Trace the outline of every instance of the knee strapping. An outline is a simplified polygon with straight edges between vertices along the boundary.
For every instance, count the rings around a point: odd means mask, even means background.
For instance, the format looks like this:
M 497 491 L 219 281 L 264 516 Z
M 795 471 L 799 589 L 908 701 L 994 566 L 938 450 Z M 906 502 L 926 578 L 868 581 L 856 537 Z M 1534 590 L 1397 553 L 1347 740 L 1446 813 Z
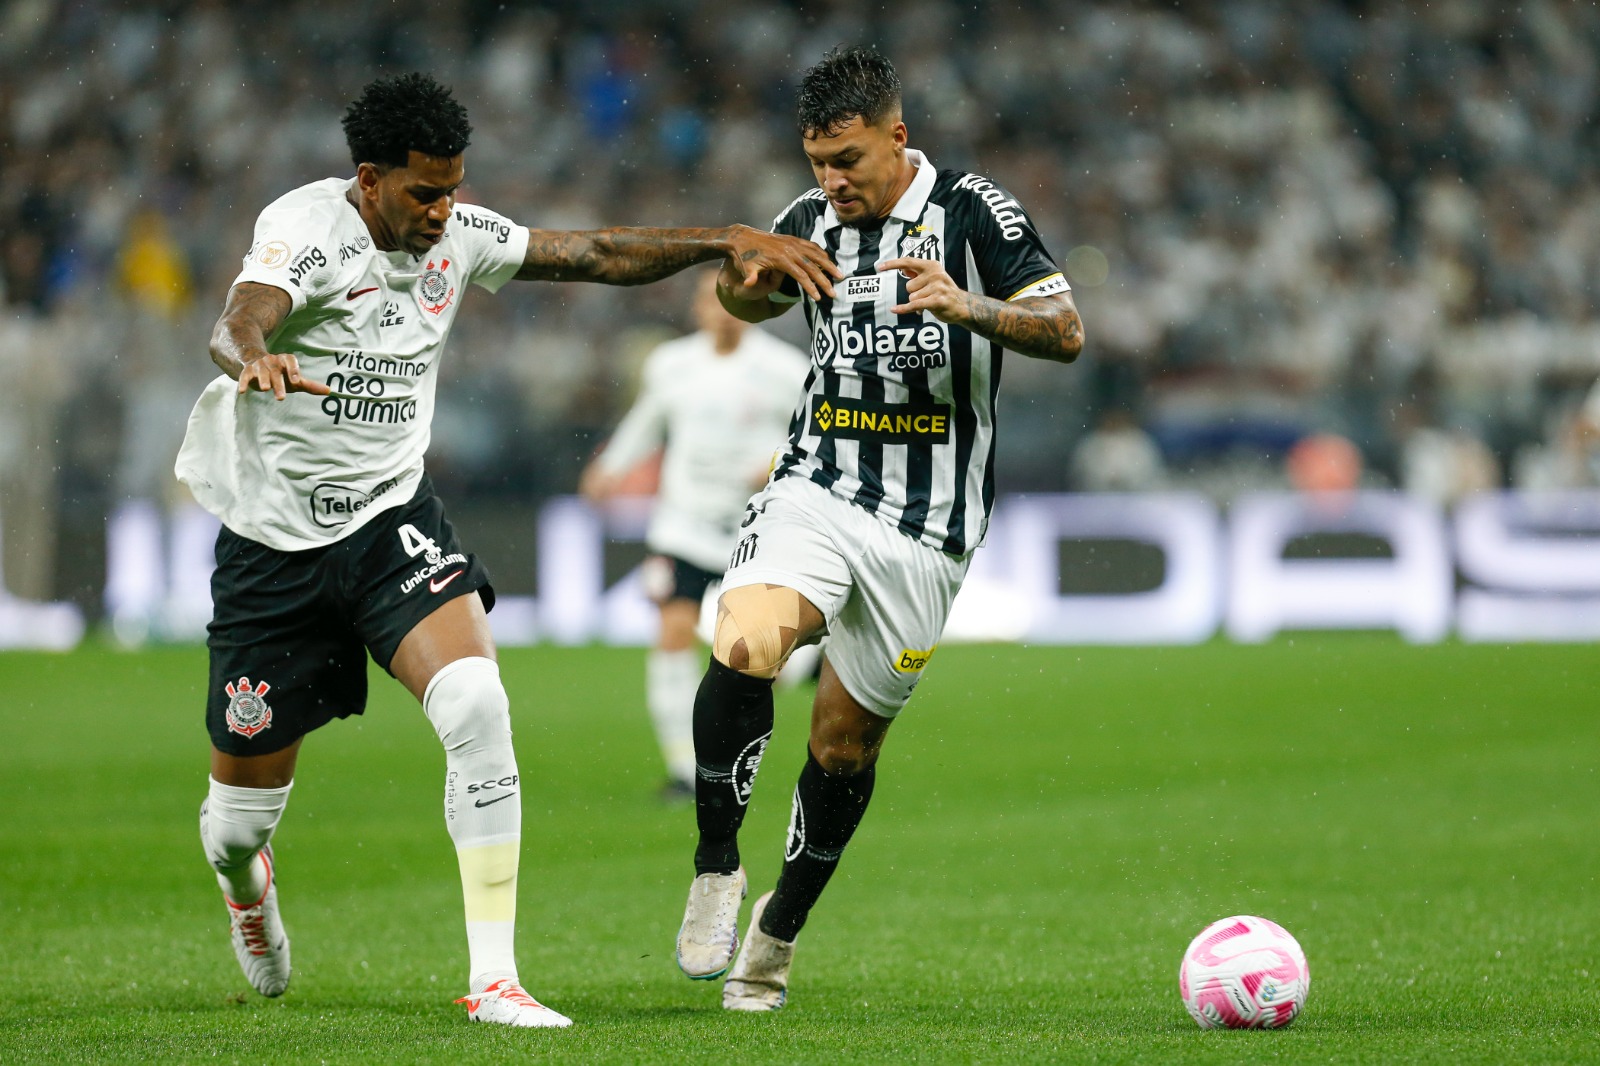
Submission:
M 781 586 L 752 585 L 736 588 L 723 593 L 719 602 L 713 649 L 717 660 L 750 676 L 771 678 L 776 676 L 799 638 L 801 596 L 796 590 Z M 735 647 L 742 642 L 745 650 L 745 663 L 741 666 L 733 662 Z
M 509 701 L 501 682 L 497 664 L 492 660 L 482 657 L 467 657 L 451 662 L 437 672 L 424 692 L 423 708 L 448 754 L 456 754 L 502 746 L 509 748 L 511 740 Z

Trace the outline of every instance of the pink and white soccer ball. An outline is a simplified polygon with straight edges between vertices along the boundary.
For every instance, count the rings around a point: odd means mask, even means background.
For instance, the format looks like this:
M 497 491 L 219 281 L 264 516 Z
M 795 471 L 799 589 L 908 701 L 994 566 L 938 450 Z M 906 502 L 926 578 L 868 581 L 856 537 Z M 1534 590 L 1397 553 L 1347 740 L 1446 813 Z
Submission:
M 1214 922 L 1199 933 L 1185 951 L 1179 974 L 1180 991 L 1187 1010 L 1201 1028 L 1277 1028 L 1289 1024 L 1303 1008 L 1309 990 L 1310 974 L 1301 946 L 1284 928 L 1269 920 L 1253 916 L 1234 916 Z

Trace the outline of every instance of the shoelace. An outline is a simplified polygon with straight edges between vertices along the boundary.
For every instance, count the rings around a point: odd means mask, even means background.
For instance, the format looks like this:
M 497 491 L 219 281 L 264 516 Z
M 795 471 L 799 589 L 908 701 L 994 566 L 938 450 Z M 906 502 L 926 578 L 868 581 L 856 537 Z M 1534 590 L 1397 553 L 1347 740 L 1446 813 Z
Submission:
M 233 911 L 233 926 L 241 935 L 247 947 L 252 955 L 261 956 L 269 953 L 270 945 L 265 929 L 265 919 L 262 907 L 258 906 Z

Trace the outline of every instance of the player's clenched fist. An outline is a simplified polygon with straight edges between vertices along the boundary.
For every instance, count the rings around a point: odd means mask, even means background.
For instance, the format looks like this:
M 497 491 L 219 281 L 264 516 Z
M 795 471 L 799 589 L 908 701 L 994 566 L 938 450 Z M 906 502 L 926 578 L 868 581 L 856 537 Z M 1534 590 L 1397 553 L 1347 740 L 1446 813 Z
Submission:
M 303 392 L 319 395 L 328 395 L 332 390 L 325 384 L 302 376 L 295 355 L 287 353 L 269 354 L 245 363 L 238 378 L 238 392 L 256 391 L 273 392 L 277 400 L 283 400 L 289 392 Z

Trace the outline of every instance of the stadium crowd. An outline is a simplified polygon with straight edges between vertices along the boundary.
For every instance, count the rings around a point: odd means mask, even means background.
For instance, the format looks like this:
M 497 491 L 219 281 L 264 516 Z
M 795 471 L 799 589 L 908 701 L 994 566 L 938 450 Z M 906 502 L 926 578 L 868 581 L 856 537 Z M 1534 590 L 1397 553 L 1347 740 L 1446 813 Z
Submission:
M 1231 0 L 1210 4 L 920 1 L 911 18 L 900 5 L 750 1 L 731 8 L 681 0 L 462 4 L 452 19 L 419 0 L 115 3 L 96 0 L 15 0 L 0 12 L 0 392 L 0 504 L 7 584 L 24 595 L 48 596 L 53 553 L 126 497 L 165 498 L 177 491 L 170 469 L 189 406 L 212 373 L 205 342 L 260 209 L 282 189 L 352 170 L 337 133 L 343 105 L 372 74 L 424 68 L 457 88 L 476 126 L 464 196 L 535 226 L 764 224 L 811 181 L 791 115 L 794 75 L 837 42 L 873 42 L 892 57 L 906 80 L 911 140 L 939 166 L 981 170 L 1022 196 L 1073 282 L 1090 343 L 1074 372 L 1010 360 L 1003 396 L 1002 490 L 1195 485 L 1224 500 L 1241 487 L 1283 484 L 1282 456 L 1308 433 L 1337 432 L 1360 447 L 1368 483 L 1404 486 L 1447 502 L 1475 486 L 1592 484 L 1576 412 L 1600 367 L 1600 9 L 1550 0 L 1405 5 L 1317 0 Z M 443 381 L 429 468 L 450 493 L 530 501 L 574 489 L 581 466 L 630 401 L 642 353 L 685 323 L 687 281 L 624 291 L 578 286 L 513 286 L 462 322 Z

